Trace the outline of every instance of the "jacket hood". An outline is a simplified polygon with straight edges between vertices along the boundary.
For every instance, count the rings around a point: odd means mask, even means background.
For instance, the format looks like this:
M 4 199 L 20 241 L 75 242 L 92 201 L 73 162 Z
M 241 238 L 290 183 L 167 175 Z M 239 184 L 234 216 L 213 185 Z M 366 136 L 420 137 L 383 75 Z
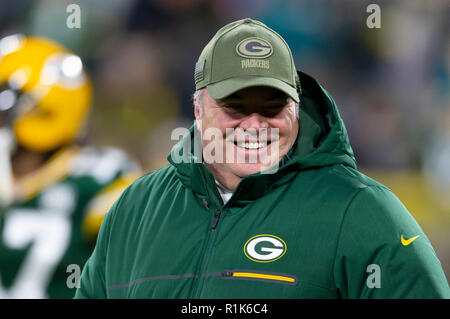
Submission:
M 351 147 L 345 125 L 340 115 L 337 107 L 333 99 L 325 89 L 312 77 L 302 72 L 298 72 L 302 88 L 299 121 L 300 132 L 292 154 L 293 160 L 298 163 L 301 169 L 305 169 L 315 167 L 322 167 L 337 164 L 342 164 L 356 168 L 356 162 L 353 151 Z
M 312 77 L 302 72 L 298 72 L 301 85 L 299 127 L 299 133 L 296 141 L 291 149 L 282 159 L 276 172 L 272 174 L 265 174 L 257 173 L 243 178 L 235 192 L 241 193 L 241 197 L 250 200 L 261 196 L 271 189 L 287 182 L 296 176 L 300 171 L 340 164 L 356 168 L 356 161 L 349 140 L 345 126 L 334 101 L 325 89 Z M 212 192 L 218 194 L 212 174 L 196 155 L 201 154 L 201 142 L 194 143 L 194 137 L 198 139 L 200 134 L 194 134 L 195 126 L 194 124 L 189 131 L 172 149 L 168 156 L 169 162 L 175 167 L 177 176 L 185 186 L 202 195 L 211 196 Z M 183 150 L 191 150 L 188 154 Z M 200 148 L 193 149 L 200 144 Z M 180 164 L 180 158 L 184 159 Z

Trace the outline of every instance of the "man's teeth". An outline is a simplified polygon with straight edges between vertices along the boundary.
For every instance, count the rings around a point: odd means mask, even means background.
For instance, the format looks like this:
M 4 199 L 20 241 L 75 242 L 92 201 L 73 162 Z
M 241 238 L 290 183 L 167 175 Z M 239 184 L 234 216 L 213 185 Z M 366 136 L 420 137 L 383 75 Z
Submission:
M 267 142 L 255 142 L 251 143 L 245 142 L 237 142 L 237 146 L 242 148 L 253 149 L 257 149 L 262 148 L 267 146 Z

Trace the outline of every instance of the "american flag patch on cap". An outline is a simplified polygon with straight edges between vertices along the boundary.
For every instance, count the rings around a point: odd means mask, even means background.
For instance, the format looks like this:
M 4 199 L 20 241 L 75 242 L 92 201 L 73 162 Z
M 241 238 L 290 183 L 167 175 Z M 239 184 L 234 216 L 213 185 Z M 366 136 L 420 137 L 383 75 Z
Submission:
M 200 61 L 196 63 L 194 74 L 194 78 L 196 83 L 202 80 L 203 80 L 204 76 L 204 67 L 205 61 Z

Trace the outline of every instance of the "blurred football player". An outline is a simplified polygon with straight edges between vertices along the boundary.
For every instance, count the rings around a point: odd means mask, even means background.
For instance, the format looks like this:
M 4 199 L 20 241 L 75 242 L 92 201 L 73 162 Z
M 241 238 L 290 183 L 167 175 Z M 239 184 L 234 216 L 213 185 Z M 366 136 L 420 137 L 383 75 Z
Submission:
M 59 44 L 41 37 L 28 37 L 21 35 L 11 35 L 0 40 L 0 289 L 0 298 L 71 298 L 74 294 L 74 285 L 68 278 L 76 267 L 82 268 L 94 245 L 98 229 L 107 210 L 124 188 L 140 175 L 139 165 L 128 157 L 123 151 L 112 147 L 97 148 L 82 146 L 77 142 L 83 132 L 91 104 L 92 87 L 80 58 Z

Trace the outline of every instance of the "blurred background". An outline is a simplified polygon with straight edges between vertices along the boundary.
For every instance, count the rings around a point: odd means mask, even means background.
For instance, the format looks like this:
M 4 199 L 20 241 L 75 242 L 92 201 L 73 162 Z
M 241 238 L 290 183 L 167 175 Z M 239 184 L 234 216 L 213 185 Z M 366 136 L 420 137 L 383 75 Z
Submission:
M 368 28 L 365 21 L 371 13 L 365 10 L 374 1 L 318 0 L 126 0 L 67 1 L 63 0 L 18 1 L 0 0 L 0 38 L 15 33 L 46 36 L 63 44 L 81 57 L 93 81 L 94 99 L 86 140 L 89 144 L 118 146 L 133 155 L 147 172 L 167 164 L 166 156 L 174 142 L 169 136 L 174 127 L 188 127 L 193 123 L 192 95 L 194 91 L 193 69 L 201 50 L 220 27 L 234 20 L 249 17 L 260 20 L 281 34 L 291 47 L 297 68 L 315 77 L 335 99 L 346 125 L 360 170 L 391 188 L 420 224 L 431 241 L 447 275 L 450 279 L 450 99 L 449 81 L 450 71 L 450 4 L 448 0 L 376 0 L 381 9 L 381 28 Z M 73 2 L 81 8 L 80 28 L 69 28 L 66 23 L 70 13 L 65 10 Z

